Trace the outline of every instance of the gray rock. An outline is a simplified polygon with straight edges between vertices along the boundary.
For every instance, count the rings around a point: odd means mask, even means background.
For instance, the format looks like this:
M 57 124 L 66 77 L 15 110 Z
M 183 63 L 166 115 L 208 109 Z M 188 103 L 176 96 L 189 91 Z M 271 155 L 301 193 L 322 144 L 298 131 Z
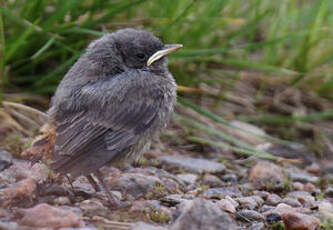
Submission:
M 226 174 L 222 176 L 222 180 L 226 182 L 236 183 L 238 180 L 238 178 L 236 174 Z
M 195 174 L 192 174 L 189 173 L 185 174 L 179 174 L 176 176 L 187 184 L 191 184 L 195 183 L 195 182 L 198 178 L 199 177 Z
M 1 171 L 7 168 L 12 165 L 12 159 L 13 159 L 12 155 L 8 152 L 4 150 L 0 150 L 0 171 Z
M 202 180 L 202 183 L 205 185 L 207 185 L 212 188 L 215 187 L 219 187 L 223 186 L 223 182 L 216 176 L 211 174 L 205 174 L 205 175 Z
M 326 188 L 325 192 L 324 192 L 326 197 L 331 198 L 333 198 L 333 187 L 330 187 Z
M 137 198 L 145 196 L 148 192 L 152 191 L 156 186 L 157 185 L 164 185 L 162 181 L 157 177 L 140 173 L 124 173 L 120 175 L 120 176 L 112 178 L 113 179 L 109 180 L 109 185 L 113 190 L 120 191 L 125 194 L 132 196 L 132 198 L 137 199 Z
M 264 227 L 264 223 L 260 222 L 256 222 L 254 223 L 246 229 L 250 230 L 263 230 L 265 226 Z
M 303 191 L 296 191 L 288 193 L 286 197 L 289 197 L 297 199 L 304 207 L 308 208 L 312 208 L 317 206 L 315 199 L 310 193 Z
M 179 168 L 196 173 L 215 173 L 222 172 L 225 170 L 225 166 L 223 164 L 219 163 L 209 160 L 197 158 L 192 158 L 176 156 L 163 156 L 159 158 L 162 164 L 169 168 Z
M 253 210 L 244 209 L 239 211 L 236 214 L 236 218 L 240 220 L 248 222 L 257 221 L 262 221 L 264 220 L 264 216 L 258 212 Z
M 210 201 L 198 198 L 191 201 L 187 201 L 182 203 L 180 207 L 180 215 L 170 229 L 175 230 L 183 230 L 187 229 L 196 230 L 234 230 L 238 229 L 235 223 L 230 216 L 226 213 L 222 211 L 215 205 Z
M 276 205 L 280 203 L 282 201 L 281 197 L 276 194 L 271 194 L 267 197 L 266 202 L 268 205 Z
M 203 197 L 211 199 L 222 199 L 226 197 L 226 196 L 235 197 L 239 197 L 243 195 L 237 187 L 221 187 L 219 188 L 212 188 L 207 190 L 202 193 Z
M 241 197 L 234 199 L 239 203 L 242 208 L 249 209 L 253 210 L 254 209 L 258 207 L 258 203 L 256 201 L 253 197 Z
M 136 222 L 138 223 L 134 223 L 130 229 L 131 230 L 167 230 L 169 229 L 160 226 L 156 226 L 143 222 Z
M 294 172 L 289 174 L 290 178 L 292 181 L 296 181 L 306 183 L 306 182 L 315 183 L 319 182 L 319 177 L 308 175 L 310 174 L 304 173 L 298 173 Z
M 284 203 L 293 207 L 301 207 L 302 205 L 297 199 L 289 197 L 284 197 L 286 198 L 282 199 L 281 203 Z

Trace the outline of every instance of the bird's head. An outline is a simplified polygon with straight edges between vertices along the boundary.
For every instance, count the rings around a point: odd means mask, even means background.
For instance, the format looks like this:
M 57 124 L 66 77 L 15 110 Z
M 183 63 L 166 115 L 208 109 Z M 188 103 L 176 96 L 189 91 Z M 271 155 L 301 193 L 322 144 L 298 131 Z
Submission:
M 124 71 L 128 69 L 138 69 L 150 71 L 166 71 L 167 60 L 166 56 L 182 47 L 180 44 L 173 44 L 165 45 L 156 37 L 147 31 L 131 29 L 123 29 L 110 34 L 105 35 L 101 38 L 91 43 L 87 50 L 88 57 L 96 62 L 104 68 L 105 72 L 115 73 Z

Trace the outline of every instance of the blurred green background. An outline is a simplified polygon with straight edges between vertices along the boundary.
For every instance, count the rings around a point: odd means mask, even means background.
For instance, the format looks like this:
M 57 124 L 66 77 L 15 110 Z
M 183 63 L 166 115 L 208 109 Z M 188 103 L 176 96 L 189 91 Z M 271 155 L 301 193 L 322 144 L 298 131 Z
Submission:
M 108 32 L 127 27 L 146 29 L 158 36 L 166 43 L 183 43 L 184 48 L 170 57 L 170 69 L 174 74 L 179 85 L 180 103 L 219 123 L 230 125 L 227 120 L 237 119 L 260 125 L 272 135 L 280 138 L 295 140 L 308 136 L 307 132 L 300 133 L 290 129 L 290 125 L 304 131 L 311 122 L 318 121 L 332 122 L 333 116 L 333 0 L 250 0 L 246 1 L 232 0 L 89 0 L 0 0 L 0 27 L 1 57 L 0 61 L 1 85 L 0 94 L 2 100 L 24 101 L 22 94 L 51 96 L 65 73 L 82 53 L 89 42 Z

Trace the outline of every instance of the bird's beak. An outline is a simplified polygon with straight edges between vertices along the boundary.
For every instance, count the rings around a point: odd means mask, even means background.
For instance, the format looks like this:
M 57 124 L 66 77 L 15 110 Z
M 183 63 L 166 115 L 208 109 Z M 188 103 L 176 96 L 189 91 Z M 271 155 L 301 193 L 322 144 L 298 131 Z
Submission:
M 150 57 L 147 62 L 147 66 L 149 66 L 154 62 L 169 54 L 174 52 L 183 47 L 183 45 L 181 44 L 166 44 L 168 45 L 164 45 L 163 49 L 160 50 L 156 52 L 151 56 Z

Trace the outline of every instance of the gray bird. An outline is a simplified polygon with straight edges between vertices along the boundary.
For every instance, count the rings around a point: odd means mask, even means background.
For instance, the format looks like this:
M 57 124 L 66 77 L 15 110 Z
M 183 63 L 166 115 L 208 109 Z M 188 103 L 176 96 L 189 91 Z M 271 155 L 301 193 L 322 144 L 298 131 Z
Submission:
M 83 175 L 93 182 L 90 174 L 95 174 L 103 186 L 107 190 L 99 169 L 106 164 L 117 166 L 122 163 L 137 160 L 149 148 L 152 138 L 160 132 L 166 125 L 176 101 L 176 84 L 174 78 L 168 70 L 166 56 L 182 47 L 180 44 L 165 45 L 157 38 L 147 31 L 131 29 L 123 29 L 113 33 L 107 34 L 91 43 L 83 54 L 65 76 L 59 85 L 53 98 L 48 112 L 50 123 L 55 129 L 54 149 L 50 166 L 53 171 L 64 175 L 69 174 L 74 178 Z M 109 192 L 105 190 L 111 203 L 118 204 Z

